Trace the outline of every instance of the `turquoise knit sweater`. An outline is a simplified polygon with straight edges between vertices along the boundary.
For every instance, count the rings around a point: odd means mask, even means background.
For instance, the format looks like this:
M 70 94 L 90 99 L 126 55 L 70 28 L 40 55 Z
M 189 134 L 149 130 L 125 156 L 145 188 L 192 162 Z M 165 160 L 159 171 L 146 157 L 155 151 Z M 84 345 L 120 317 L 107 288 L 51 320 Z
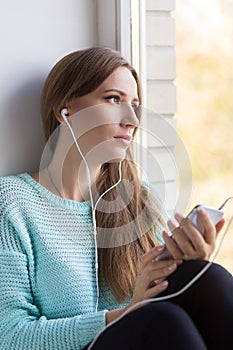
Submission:
M 104 296 L 100 293 L 98 308 L 96 313 L 97 288 L 96 283 L 95 246 L 90 202 L 77 202 L 61 198 L 51 193 L 38 183 L 28 174 L 5 177 L 0 179 L 0 350 L 80 350 L 105 328 L 105 317 L 106 311 L 124 306 L 119 304 L 109 290 L 104 291 Z

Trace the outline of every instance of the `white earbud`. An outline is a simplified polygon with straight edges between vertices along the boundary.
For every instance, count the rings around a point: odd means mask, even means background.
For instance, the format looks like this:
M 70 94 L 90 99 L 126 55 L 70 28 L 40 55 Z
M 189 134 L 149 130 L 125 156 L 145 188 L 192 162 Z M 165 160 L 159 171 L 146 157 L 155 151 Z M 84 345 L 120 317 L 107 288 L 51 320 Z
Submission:
M 62 108 L 61 113 L 62 118 L 63 118 L 66 123 L 68 122 L 67 117 L 69 115 L 68 110 L 67 108 Z

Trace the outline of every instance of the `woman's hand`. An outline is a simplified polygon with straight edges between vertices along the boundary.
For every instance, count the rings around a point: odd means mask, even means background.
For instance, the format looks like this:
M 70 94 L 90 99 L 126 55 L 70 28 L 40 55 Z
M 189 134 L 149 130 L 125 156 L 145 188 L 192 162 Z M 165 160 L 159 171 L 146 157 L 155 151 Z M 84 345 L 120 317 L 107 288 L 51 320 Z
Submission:
M 181 260 L 177 260 L 171 259 L 169 260 L 157 261 L 157 257 L 164 251 L 165 247 L 164 245 L 160 245 L 153 248 L 148 252 L 142 256 L 140 269 L 138 275 L 136 279 L 135 286 L 132 299 L 129 305 L 121 309 L 111 310 L 106 313 L 106 323 L 108 324 L 112 322 L 116 319 L 122 316 L 125 312 L 133 311 L 131 310 L 141 306 L 133 306 L 138 302 L 155 297 L 169 286 L 166 278 L 171 275 L 182 262 Z
M 141 264 L 139 272 L 136 281 L 133 295 L 132 300 L 129 306 L 131 306 L 138 302 L 155 297 L 160 293 L 166 289 L 168 285 L 166 278 L 175 271 L 178 265 L 183 262 L 179 260 L 169 260 L 157 261 L 157 257 L 164 251 L 164 246 L 156 246 L 148 252 L 142 256 Z
M 170 237 L 167 232 L 163 233 L 164 240 L 167 247 L 170 252 L 175 259 L 191 260 L 192 259 L 209 259 L 215 248 L 216 237 L 219 232 L 222 228 L 224 224 L 224 219 L 221 219 L 218 224 L 214 226 L 209 216 L 205 210 L 201 209 L 197 211 L 197 220 L 200 221 L 204 228 L 204 232 L 202 235 L 200 232 L 192 223 L 189 219 L 183 217 L 179 214 L 175 215 L 176 220 L 180 223 L 180 227 L 176 227 L 169 219 L 168 225 L 172 233 L 173 238 Z

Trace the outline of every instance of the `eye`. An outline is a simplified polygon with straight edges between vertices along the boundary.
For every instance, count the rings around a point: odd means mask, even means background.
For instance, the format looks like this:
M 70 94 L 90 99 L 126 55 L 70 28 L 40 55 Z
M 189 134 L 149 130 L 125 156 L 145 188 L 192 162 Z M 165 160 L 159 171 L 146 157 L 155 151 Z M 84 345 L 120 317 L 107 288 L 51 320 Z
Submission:
M 137 114 L 139 107 L 139 105 L 137 104 L 131 104 L 132 109 L 134 110 L 135 114 Z
M 105 100 L 107 100 L 112 103 L 119 104 L 120 104 L 121 100 L 120 102 L 120 97 L 116 95 L 113 95 L 105 97 Z

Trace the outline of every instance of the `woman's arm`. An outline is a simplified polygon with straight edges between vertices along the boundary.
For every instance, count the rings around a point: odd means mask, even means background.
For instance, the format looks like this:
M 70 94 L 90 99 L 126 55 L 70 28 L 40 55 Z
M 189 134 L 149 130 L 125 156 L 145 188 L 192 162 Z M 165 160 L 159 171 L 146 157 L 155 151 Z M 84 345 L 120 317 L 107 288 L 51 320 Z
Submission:
M 31 288 L 30 277 L 28 273 L 28 260 L 26 256 L 20 253 L 0 249 L 0 339 L 1 349 L 8 350 L 12 349 L 17 350 L 27 349 L 34 350 L 42 349 L 57 350 L 77 350 L 82 348 L 94 338 L 105 326 L 105 311 L 67 318 L 51 319 L 47 319 L 41 312 L 34 299 Z
M 4 210 L 0 204 L 0 348 L 6 350 L 20 350 L 25 349 L 36 350 L 40 349 L 59 350 L 76 350 L 81 349 L 91 341 L 99 333 L 103 330 L 106 325 L 105 317 L 106 311 L 95 312 L 64 318 L 49 319 L 43 314 L 37 301 L 39 296 L 35 295 L 36 291 L 35 265 L 31 251 L 31 242 L 29 237 L 22 237 L 17 228 L 17 231 L 11 221 L 11 215 Z

